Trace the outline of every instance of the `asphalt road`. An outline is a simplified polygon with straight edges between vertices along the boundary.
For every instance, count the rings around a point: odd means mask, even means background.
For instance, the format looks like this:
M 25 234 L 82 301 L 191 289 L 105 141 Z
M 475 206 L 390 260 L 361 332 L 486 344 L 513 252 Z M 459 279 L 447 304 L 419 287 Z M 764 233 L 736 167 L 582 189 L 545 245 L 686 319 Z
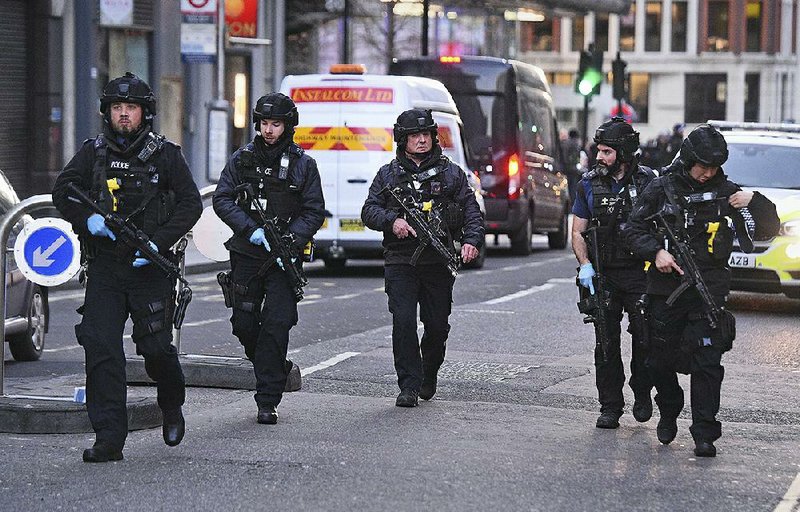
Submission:
M 569 251 L 549 251 L 540 243 L 531 257 L 511 257 L 505 246 L 491 251 L 485 268 L 458 276 L 447 358 L 435 399 L 413 410 L 394 407 L 397 388 L 391 359 L 391 325 L 379 261 L 358 262 L 336 273 L 313 263 L 298 326 L 292 331 L 291 356 L 306 372 L 302 391 L 285 395 L 278 426 L 257 425 L 251 392 L 200 388 L 189 389 L 186 411 L 189 432 L 179 448 L 165 448 L 158 429 L 130 433 L 123 462 L 93 466 L 80 462 L 81 450 L 91 444 L 93 435 L 0 435 L 4 471 L 0 475 L 3 508 L 11 510 L 800 510 L 800 302 L 777 296 L 733 293 L 739 337 L 726 357 L 721 415 L 723 434 L 716 459 L 695 459 L 688 430 L 688 378 L 680 378 L 687 393 L 687 407 L 679 422 L 678 438 L 664 447 L 655 438 L 657 417 L 640 425 L 627 413 L 616 431 L 599 430 L 593 426 L 598 410 L 592 365 L 593 334 L 575 309 L 574 259 Z M 240 356 L 213 272 L 189 278 L 196 293 L 182 333 L 182 352 Z M 47 352 L 39 363 L 12 363 L 6 349 L 6 376 L 51 376 L 82 371 L 82 350 L 74 342 L 75 309 L 81 302 L 79 290 L 54 291 Z

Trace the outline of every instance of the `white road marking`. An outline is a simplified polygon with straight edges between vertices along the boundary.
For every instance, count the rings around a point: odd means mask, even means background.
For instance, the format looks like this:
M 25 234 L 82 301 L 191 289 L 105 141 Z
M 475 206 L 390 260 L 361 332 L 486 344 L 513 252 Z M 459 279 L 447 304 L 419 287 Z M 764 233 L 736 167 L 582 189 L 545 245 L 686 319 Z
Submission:
M 42 351 L 48 353 L 57 352 L 79 349 L 82 346 L 75 344 L 77 345 L 50 349 L 45 349 Z
M 337 300 L 347 299 L 351 299 L 359 296 L 362 295 L 362 292 L 358 292 L 360 293 L 356 293 L 343 295 L 333 297 L 333 299 L 339 299 Z
M 499 270 L 508 272 L 526 268 L 531 268 L 540 266 L 545 265 L 556 262 L 575 258 L 571 255 L 565 255 L 563 256 L 546 259 L 523 264 L 500 268 Z
M 453 313 L 479 313 L 502 314 L 508 314 L 512 315 L 517 313 L 514 311 L 501 310 L 481 309 L 453 309 Z
M 512 294 L 485 301 L 481 304 L 493 305 L 502 303 L 517 299 L 526 296 L 555 287 L 556 285 L 548 282 L 541 285 L 535 286 L 526 290 L 522 290 Z
M 48 302 L 53 303 L 51 302 L 56 302 L 64 300 L 70 300 L 74 299 L 83 298 L 85 294 L 84 289 L 79 291 L 70 293 L 60 293 L 48 296 Z
M 777 506 L 775 507 L 774 512 L 790 512 L 794 511 L 796 506 L 800 503 L 800 474 L 799 472 L 784 496 Z
M 229 321 L 230 317 L 221 317 L 223 318 L 210 319 L 192 322 L 187 322 L 183 324 L 182 328 L 187 327 L 192 327 L 205 325 L 218 322 Z
M 301 370 L 301 376 L 305 377 L 306 376 L 317 371 L 322 370 L 328 368 L 345 360 L 360 354 L 359 352 L 346 352 L 341 354 L 337 355 L 318 364 Z

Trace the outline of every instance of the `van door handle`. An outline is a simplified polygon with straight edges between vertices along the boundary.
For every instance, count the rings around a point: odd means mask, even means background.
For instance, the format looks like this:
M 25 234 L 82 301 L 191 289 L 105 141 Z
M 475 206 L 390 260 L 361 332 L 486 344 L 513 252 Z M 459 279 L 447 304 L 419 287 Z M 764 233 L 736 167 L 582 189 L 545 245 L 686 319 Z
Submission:
M 367 180 L 362 178 L 355 178 L 351 179 L 348 179 L 347 182 L 353 184 L 360 184 L 367 183 Z

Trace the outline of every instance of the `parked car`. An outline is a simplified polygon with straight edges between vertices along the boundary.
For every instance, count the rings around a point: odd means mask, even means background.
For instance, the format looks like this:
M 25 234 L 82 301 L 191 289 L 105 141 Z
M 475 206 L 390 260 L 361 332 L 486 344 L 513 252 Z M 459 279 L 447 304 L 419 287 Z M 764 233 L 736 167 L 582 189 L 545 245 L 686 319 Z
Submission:
M 8 254 L 6 274 L 6 299 L 5 336 L 14 359 L 18 361 L 34 361 L 39 359 L 43 352 L 49 321 L 48 289 L 35 284 L 26 279 L 17 266 L 12 250 L 7 250 Z M 13 206 L 21 201 L 5 175 L 0 170 L 0 217 L 6 215 Z M 16 225 L 9 238 L 9 247 L 13 247 L 14 242 L 23 225 L 32 218 L 26 216 Z
M 781 222 L 779 235 L 769 241 L 755 241 L 755 252 L 749 254 L 740 252 L 736 246 L 729 262 L 732 272 L 732 288 L 737 290 L 776 293 L 783 293 L 792 298 L 800 298 L 800 125 L 757 123 L 737 123 L 717 121 L 709 122 L 721 130 L 728 144 L 729 157 L 723 168 L 729 178 L 746 190 L 757 190 L 775 203 Z

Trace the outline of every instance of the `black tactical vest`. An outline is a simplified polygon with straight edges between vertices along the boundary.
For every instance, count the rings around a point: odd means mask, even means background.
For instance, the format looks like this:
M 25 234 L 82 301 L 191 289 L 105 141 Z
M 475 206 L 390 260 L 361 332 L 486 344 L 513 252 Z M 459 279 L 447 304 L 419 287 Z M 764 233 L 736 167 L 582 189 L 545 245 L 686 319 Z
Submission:
M 174 211 L 175 203 L 174 193 L 169 189 L 165 173 L 155 165 L 156 156 L 161 150 L 166 141 L 165 137 L 150 132 L 143 149 L 136 154 L 124 157 L 110 151 L 104 136 L 100 135 L 94 140 L 95 162 L 93 173 L 92 193 L 96 199 L 107 211 L 116 213 L 131 220 L 138 228 L 151 235 L 170 218 Z
M 449 166 L 449 159 L 442 157 L 434 167 L 415 173 L 404 170 L 396 159 L 392 162 L 393 170 L 399 177 L 399 184 L 403 193 L 412 195 L 416 203 L 423 205 L 423 212 L 436 211 L 440 215 L 452 238 L 463 226 L 464 221 L 463 212 L 458 204 L 452 200 L 452 190 L 447 190 L 445 180 L 445 172 Z
M 636 265 L 641 261 L 628 248 L 622 239 L 621 233 L 637 199 L 639 191 L 635 173 L 624 187 L 617 193 L 612 192 L 612 178 L 608 178 L 597 176 L 591 179 L 592 195 L 593 199 L 591 207 L 593 223 L 599 226 L 598 233 L 598 240 L 600 244 L 600 251 L 601 265 L 608 267 L 628 267 Z
M 235 163 L 240 178 L 243 182 L 251 185 L 253 196 L 240 195 L 237 204 L 254 220 L 259 224 L 263 222 L 254 206 L 252 201 L 260 201 L 262 206 L 268 214 L 276 216 L 287 224 L 300 213 L 301 199 L 299 187 L 291 181 L 291 170 L 303 152 L 300 147 L 291 143 L 282 156 L 279 165 L 272 168 L 258 165 L 256 161 L 254 144 L 251 142 L 242 149 Z

